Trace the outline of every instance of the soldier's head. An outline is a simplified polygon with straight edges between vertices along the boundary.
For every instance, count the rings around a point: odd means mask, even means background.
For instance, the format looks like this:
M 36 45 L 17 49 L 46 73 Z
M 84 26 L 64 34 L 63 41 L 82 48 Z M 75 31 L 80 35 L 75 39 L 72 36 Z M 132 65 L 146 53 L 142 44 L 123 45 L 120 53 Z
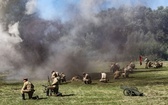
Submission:
M 23 81 L 24 82 L 28 81 L 28 78 L 24 78 Z
M 56 71 L 52 71 L 51 74 L 55 72 Z
M 83 72 L 83 76 L 84 75 L 87 73 Z
M 55 72 L 53 76 L 55 77 L 59 77 L 58 76 Z

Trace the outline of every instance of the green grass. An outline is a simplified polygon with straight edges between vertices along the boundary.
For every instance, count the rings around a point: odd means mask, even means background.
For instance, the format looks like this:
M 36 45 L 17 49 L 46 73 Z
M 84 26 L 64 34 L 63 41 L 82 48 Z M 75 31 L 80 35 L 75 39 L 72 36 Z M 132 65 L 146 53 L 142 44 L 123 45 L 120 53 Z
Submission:
M 60 92 L 62 92 L 64 96 L 62 97 L 56 97 L 54 96 L 46 97 L 45 93 L 43 93 L 43 89 L 45 89 L 40 85 L 45 84 L 47 84 L 47 81 L 41 80 L 37 80 L 31 81 L 34 83 L 35 87 L 35 91 L 34 95 L 39 95 L 40 99 L 38 100 L 21 100 L 20 89 L 22 86 L 22 82 L 20 81 L 3 81 L 3 79 L 0 79 L 0 105 L 167 105 L 168 103 L 168 67 L 165 66 L 166 65 L 168 64 L 167 62 L 164 62 L 164 67 L 163 68 L 155 69 L 154 68 L 148 69 L 144 69 L 144 65 L 139 67 L 137 62 L 137 68 L 133 74 L 130 74 L 130 78 L 125 79 L 121 78 L 117 80 L 113 80 L 111 75 L 109 83 L 102 83 L 97 80 L 93 80 L 93 84 L 89 85 L 86 85 L 82 82 L 69 82 L 65 84 L 60 85 Z M 133 96 L 124 96 L 123 94 L 123 90 L 119 88 L 121 85 L 134 86 L 138 88 L 140 92 L 143 92 L 145 96 L 141 97 L 137 96 L 131 97 Z M 102 64 L 97 67 L 99 67 L 103 68 Z M 104 65 L 107 66 L 108 64 Z

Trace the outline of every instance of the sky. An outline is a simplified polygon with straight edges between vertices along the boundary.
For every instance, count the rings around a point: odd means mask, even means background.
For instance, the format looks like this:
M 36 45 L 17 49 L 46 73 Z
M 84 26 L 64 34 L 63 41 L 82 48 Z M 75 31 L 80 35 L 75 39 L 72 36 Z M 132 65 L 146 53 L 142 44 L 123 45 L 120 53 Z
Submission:
M 97 6 L 94 8 L 101 9 L 106 9 L 111 7 L 115 7 L 116 8 L 121 6 L 124 5 L 134 6 L 139 5 L 144 5 L 153 9 L 157 9 L 158 6 L 168 6 L 168 1 L 166 0 L 86 0 L 88 1 L 84 0 L 37 0 L 37 7 L 36 7 L 38 11 L 40 17 L 47 20 L 51 20 L 56 18 L 60 18 L 64 20 L 66 20 L 68 17 L 67 13 L 71 12 L 71 8 L 68 7 L 73 6 L 75 8 L 82 9 L 87 8 L 90 4 L 88 3 L 96 3 L 98 4 L 93 6 Z

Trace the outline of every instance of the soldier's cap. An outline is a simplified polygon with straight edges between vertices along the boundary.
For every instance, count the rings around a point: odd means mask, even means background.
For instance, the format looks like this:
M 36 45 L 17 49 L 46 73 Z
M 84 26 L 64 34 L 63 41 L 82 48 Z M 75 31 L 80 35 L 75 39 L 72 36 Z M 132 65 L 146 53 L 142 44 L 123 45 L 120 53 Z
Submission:
M 54 69 L 51 73 L 55 72 Z
M 24 78 L 22 79 L 28 81 L 28 78 Z

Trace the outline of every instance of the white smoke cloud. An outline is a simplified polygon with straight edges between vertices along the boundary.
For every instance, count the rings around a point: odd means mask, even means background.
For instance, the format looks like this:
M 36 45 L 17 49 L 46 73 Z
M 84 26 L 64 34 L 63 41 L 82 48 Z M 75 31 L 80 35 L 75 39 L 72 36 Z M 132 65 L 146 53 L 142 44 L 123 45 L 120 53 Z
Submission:
M 29 15 L 35 13 L 37 6 L 36 8 L 37 4 L 37 0 L 29 0 L 26 4 L 26 9 L 25 14 Z
M 19 36 L 19 32 L 18 28 L 19 26 L 19 22 L 17 22 L 13 24 L 9 24 L 8 27 L 8 32 L 13 36 L 21 38 Z
M 1 23 L 0 25 L 0 50 L 1 48 L 0 57 L 1 61 L 0 62 L 0 72 L 2 72 L 8 70 L 12 70 L 14 68 L 14 64 L 17 62 L 19 63 L 22 59 L 22 57 L 17 51 L 15 48 L 18 44 L 20 42 L 20 38 L 19 37 L 15 37 L 11 36 L 6 32 L 3 29 L 3 27 Z M 14 27 L 10 26 L 14 29 L 12 30 L 15 30 Z M 11 30 L 12 34 L 14 31 L 12 32 Z

